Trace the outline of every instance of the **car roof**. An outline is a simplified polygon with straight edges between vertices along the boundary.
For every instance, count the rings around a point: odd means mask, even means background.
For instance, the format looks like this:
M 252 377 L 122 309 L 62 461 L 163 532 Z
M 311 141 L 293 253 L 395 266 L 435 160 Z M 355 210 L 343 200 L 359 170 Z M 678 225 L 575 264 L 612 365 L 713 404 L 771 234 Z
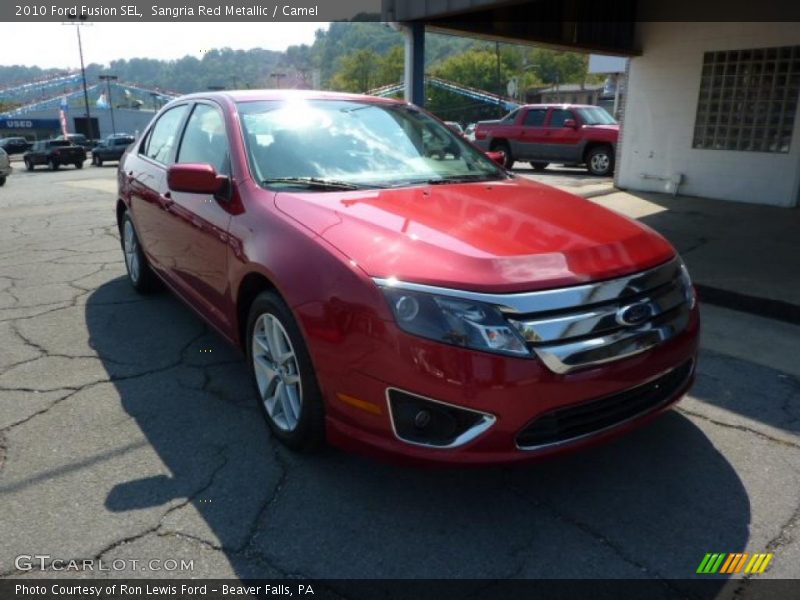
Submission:
M 520 106 L 519 108 L 560 108 L 564 109 L 575 108 L 602 108 L 595 105 L 584 104 L 562 103 L 540 103 L 538 104 L 528 104 Z
M 171 102 L 196 99 L 216 99 L 234 102 L 305 100 L 345 100 L 358 101 L 379 104 L 403 104 L 402 101 L 363 94 L 309 90 L 290 90 L 260 89 L 258 90 L 234 90 L 199 92 L 179 97 Z

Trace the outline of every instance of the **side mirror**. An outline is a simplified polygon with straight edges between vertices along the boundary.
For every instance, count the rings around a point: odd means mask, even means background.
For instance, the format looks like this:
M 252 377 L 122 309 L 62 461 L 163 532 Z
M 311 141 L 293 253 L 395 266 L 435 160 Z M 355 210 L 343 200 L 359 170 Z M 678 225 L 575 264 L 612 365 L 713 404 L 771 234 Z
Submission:
M 505 166 L 505 152 L 501 151 L 486 151 L 486 156 L 501 166 Z
M 566 119 L 563 124 L 563 127 L 575 129 L 577 129 L 577 122 L 573 119 Z
M 227 181 L 226 177 L 218 175 L 214 167 L 206 163 L 173 164 L 168 170 L 167 177 L 168 186 L 172 191 L 201 194 L 219 194 L 224 188 Z

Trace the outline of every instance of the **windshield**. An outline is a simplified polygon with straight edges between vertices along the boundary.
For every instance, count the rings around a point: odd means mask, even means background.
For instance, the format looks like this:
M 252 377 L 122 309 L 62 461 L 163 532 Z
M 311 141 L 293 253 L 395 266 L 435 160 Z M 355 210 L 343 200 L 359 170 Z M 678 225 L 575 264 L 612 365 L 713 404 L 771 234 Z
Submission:
M 374 103 L 355 100 L 317 100 L 291 99 L 286 101 L 264 101 L 239 103 L 239 111 L 251 167 L 257 180 L 265 185 L 288 185 L 291 179 L 322 180 L 367 187 L 387 187 L 434 181 L 439 182 L 506 178 L 506 173 L 488 158 L 435 119 L 418 109 L 405 105 Z
M 66 147 L 72 145 L 70 141 L 68 140 L 54 140 L 56 141 L 51 141 L 47 143 L 51 147 Z
M 589 108 L 579 108 L 577 109 L 585 125 L 605 125 L 616 124 L 617 122 L 603 107 L 591 107 Z

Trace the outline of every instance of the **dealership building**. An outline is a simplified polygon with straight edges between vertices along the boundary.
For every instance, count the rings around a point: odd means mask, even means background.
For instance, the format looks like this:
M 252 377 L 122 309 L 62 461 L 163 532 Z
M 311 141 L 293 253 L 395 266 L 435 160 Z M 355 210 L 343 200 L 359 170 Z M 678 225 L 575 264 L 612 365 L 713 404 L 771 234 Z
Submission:
M 569 3 L 550 0 L 516 1 L 478 0 L 383 0 L 384 19 L 402 24 L 406 35 L 406 98 L 423 103 L 424 31 L 436 31 L 493 40 L 628 57 L 627 87 L 615 178 L 616 186 L 634 191 L 656 191 L 785 207 L 798 207 L 800 197 L 800 21 L 786 21 L 786 4 L 769 0 L 748 6 L 732 1 L 730 15 L 750 13 L 761 21 L 717 22 L 693 18 L 690 3 L 660 4 L 652 0 L 634 0 L 616 3 Z M 670 10 L 681 11 L 686 18 L 671 20 Z M 789 9 L 800 13 L 800 5 Z

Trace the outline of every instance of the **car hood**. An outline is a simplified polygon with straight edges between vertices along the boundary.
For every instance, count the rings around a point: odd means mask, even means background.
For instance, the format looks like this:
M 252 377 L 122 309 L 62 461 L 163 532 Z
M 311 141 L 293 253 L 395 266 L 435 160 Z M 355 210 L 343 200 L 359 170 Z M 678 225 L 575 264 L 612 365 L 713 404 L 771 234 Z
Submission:
M 587 129 L 601 131 L 619 132 L 619 124 L 597 125 L 585 125 L 583 129 Z
M 503 181 L 325 193 L 279 193 L 274 197 L 277 208 L 329 242 L 371 276 L 476 291 L 501 292 L 533 290 L 615 277 L 651 267 L 669 259 L 676 254 L 668 242 L 649 228 L 577 196 L 522 178 Z

